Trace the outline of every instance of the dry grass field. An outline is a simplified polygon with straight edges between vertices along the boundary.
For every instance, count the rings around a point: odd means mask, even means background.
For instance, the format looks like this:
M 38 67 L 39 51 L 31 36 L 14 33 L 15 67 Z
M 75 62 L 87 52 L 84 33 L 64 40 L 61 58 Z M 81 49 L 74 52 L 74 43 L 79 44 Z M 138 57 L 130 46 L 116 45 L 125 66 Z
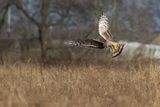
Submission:
M 143 63 L 128 63 L 122 64 L 115 62 L 109 63 L 100 65 L 94 64 L 60 64 L 43 67 L 38 64 L 8 64 L 0 65 L 0 107 L 160 107 L 160 71 L 159 65 L 151 62 L 145 62 L 145 66 Z

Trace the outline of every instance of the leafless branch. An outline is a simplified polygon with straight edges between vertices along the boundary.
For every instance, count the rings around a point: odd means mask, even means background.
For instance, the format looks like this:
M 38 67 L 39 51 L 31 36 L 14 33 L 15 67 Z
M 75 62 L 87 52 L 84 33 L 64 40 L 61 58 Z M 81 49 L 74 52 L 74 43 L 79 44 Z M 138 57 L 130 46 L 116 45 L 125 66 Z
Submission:
M 0 20 L 0 30 L 1 30 L 5 22 L 5 18 L 8 11 L 9 5 L 8 3 L 3 9 L 4 12 L 2 16 L 2 20 Z
M 33 17 L 28 14 L 26 10 L 22 7 L 23 6 L 16 3 L 14 3 L 14 4 L 18 10 L 20 10 L 31 22 L 38 26 L 39 26 L 39 22 L 33 18 Z

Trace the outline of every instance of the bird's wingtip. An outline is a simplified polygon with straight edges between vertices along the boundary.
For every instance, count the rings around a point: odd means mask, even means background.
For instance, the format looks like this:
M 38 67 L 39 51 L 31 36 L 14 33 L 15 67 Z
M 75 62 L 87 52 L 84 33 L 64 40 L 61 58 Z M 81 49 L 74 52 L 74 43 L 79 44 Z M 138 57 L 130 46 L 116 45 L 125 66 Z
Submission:
M 99 32 L 101 35 L 106 32 L 109 28 L 109 26 L 108 19 L 106 15 L 102 14 L 102 15 L 99 20 Z

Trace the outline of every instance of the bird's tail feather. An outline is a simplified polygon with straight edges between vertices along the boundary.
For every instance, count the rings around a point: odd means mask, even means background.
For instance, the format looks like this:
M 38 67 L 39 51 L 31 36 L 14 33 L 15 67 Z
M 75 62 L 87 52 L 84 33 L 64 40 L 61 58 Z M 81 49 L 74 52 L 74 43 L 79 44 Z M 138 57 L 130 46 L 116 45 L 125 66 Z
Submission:
M 65 45 L 72 46 L 77 46 L 86 47 L 100 49 L 104 49 L 105 48 L 104 43 L 96 40 L 91 39 L 87 39 L 85 40 L 79 40 L 71 41 L 67 41 L 66 40 Z

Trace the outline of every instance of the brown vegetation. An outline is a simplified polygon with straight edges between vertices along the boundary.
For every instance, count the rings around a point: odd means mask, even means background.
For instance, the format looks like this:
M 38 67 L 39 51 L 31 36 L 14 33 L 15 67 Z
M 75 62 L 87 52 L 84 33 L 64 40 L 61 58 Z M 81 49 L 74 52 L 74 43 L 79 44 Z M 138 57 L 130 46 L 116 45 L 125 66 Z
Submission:
M 101 65 L 93 64 L 72 64 L 64 65 L 60 64 L 44 67 L 34 64 L 6 64 L 0 66 L 0 106 L 3 107 L 158 107 L 160 104 L 159 99 L 160 101 L 160 74 L 159 70 L 158 65 L 151 63 L 144 67 L 143 64 L 138 63 L 122 64 L 117 67 L 118 62 L 112 62 L 105 64 Z
M 61 40 L 70 40 L 88 38 L 93 38 L 98 39 L 97 24 L 97 20 L 103 11 L 110 13 L 111 29 L 117 40 L 126 40 L 137 41 L 145 43 L 149 43 L 158 35 L 157 33 L 152 36 L 144 36 L 152 33 L 153 24 L 153 15 L 145 8 L 140 10 L 133 5 L 127 6 L 120 1 L 114 0 L 110 0 L 104 3 L 98 0 L 62 0 L 64 1 L 56 0 L 40 0 L 37 8 L 39 11 L 33 15 L 27 9 L 27 5 L 20 0 L 0 0 L 0 65 L 0 107 L 70 107 L 159 107 L 160 103 L 160 65 L 152 62 L 154 61 L 141 61 L 144 63 L 138 62 L 140 61 L 130 62 L 121 57 L 123 60 L 114 59 L 117 61 L 111 61 L 109 52 L 106 50 L 95 50 L 78 47 L 70 47 L 58 45 L 58 43 L 52 41 Z M 10 27 L 8 12 L 8 8 L 16 8 L 12 14 L 19 14 L 17 18 L 20 18 L 16 24 Z M 52 18 L 49 20 L 51 13 L 57 14 L 59 18 Z M 38 64 L 32 64 L 41 62 L 40 58 L 45 59 L 44 65 Z M 11 28 L 11 32 L 8 32 L 7 28 Z M 38 15 L 39 19 L 35 18 L 34 15 Z M 131 13 L 135 13 L 132 15 L 128 15 Z M 121 61 L 127 61 L 125 62 L 119 62 Z

